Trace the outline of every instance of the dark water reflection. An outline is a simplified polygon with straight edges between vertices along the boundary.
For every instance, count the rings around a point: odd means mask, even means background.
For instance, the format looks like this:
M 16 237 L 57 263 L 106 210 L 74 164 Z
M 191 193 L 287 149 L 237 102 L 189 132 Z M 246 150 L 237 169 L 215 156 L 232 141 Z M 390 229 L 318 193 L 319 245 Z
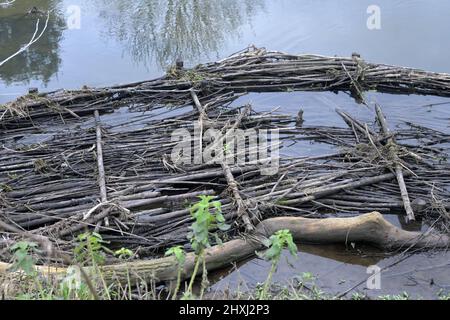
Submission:
M 98 86 L 137 81 L 159 76 L 169 64 L 180 56 L 190 65 L 226 56 L 250 44 L 293 53 L 314 53 L 332 55 L 349 55 L 356 51 L 369 61 L 402 65 L 437 71 L 450 72 L 450 65 L 447 58 L 450 54 L 450 44 L 447 40 L 450 21 L 446 16 L 450 9 L 450 2 L 437 0 L 379 0 L 375 2 L 381 9 L 381 30 L 368 30 L 366 23 L 369 16 L 367 9 L 373 1 L 365 0 L 320 1 L 316 0 L 145 0 L 128 1 L 122 0 L 21 0 L 6 8 L 0 7 L 0 57 L 6 56 L 28 41 L 34 29 L 33 19 L 24 15 L 33 5 L 43 10 L 56 7 L 47 34 L 31 49 L 0 69 L 0 102 L 10 100 L 31 86 L 43 89 L 78 88 L 83 85 Z M 68 16 L 67 8 L 73 4 L 81 8 L 81 29 L 64 28 L 64 19 Z
M 43 11 L 54 9 L 48 28 L 43 38 L 26 52 L 0 68 L 0 87 L 4 88 L 0 94 L 0 102 L 9 100 L 26 91 L 26 87 L 33 86 L 41 89 L 76 88 L 86 84 L 91 86 L 107 85 L 151 78 L 161 74 L 167 66 L 173 63 L 177 58 L 181 58 L 188 64 L 195 64 L 201 61 L 218 58 L 222 54 L 226 43 L 236 39 L 241 33 L 240 28 L 249 24 L 254 16 L 264 11 L 265 0 L 145 0 L 129 1 L 119 0 L 109 1 L 103 0 L 85 1 L 81 0 L 67 1 L 53 1 L 19 1 L 10 6 L 0 8 L 0 58 L 4 59 L 16 51 L 30 39 L 35 27 L 37 17 L 25 14 L 34 6 Z M 65 28 L 64 20 L 69 18 L 68 7 L 76 5 L 81 9 L 81 28 L 76 29 Z
M 55 0 L 48 1 L 39 1 L 39 8 L 44 11 L 53 10 L 46 31 L 40 39 L 26 51 L 16 57 L 0 67 L 0 79 L 7 85 L 14 83 L 29 83 L 30 80 L 36 80 L 41 82 L 45 87 L 49 82 L 57 73 L 61 62 L 60 53 L 60 44 L 65 26 L 64 20 L 58 7 L 59 1 Z M 43 29 L 46 18 L 46 16 L 41 14 L 29 14 L 27 13 L 36 1 L 20 1 L 6 9 L 0 9 L 0 61 L 8 57 L 17 51 L 25 44 L 29 42 L 33 34 L 38 19 L 40 20 L 39 31 Z
M 99 0 L 97 5 L 100 10 L 99 16 L 104 22 L 105 27 L 104 34 L 106 38 L 112 37 L 118 39 L 137 63 L 147 64 L 152 62 L 163 68 L 180 57 L 190 62 L 195 62 L 211 53 L 219 54 L 224 43 L 234 37 L 242 25 L 248 23 L 254 15 L 264 8 L 264 0 L 157 0 L 153 1 L 143 0 L 133 1 L 119 0 L 113 1 Z

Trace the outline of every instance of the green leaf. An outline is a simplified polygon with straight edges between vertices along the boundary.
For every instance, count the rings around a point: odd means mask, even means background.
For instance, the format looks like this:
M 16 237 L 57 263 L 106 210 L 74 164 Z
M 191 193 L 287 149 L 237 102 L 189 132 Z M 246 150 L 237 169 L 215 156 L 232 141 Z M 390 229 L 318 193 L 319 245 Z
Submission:
M 195 219 L 190 228 L 191 231 L 187 235 L 192 247 L 198 255 L 204 248 L 210 247 L 209 237 L 210 239 L 210 231 L 213 227 L 217 227 L 221 230 L 226 231 L 231 227 L 225 224 L 225 219 L 221 213 L 221 205 L 220 201 L 212 201 L 214 196 L 201 195 L 198 202 L 194 204 L 190 207 L 191 216 Z
M 175 256 L 176 259 L 179 265 L 180 266 L 184 265 L 186 256 L 182 246 L 174 246 L 176 247 L 172 247 L 166 251 L 165 256 Z
M 287 248 L 291 254 L 291 255 L 296 256 L 297 254 L 297 247 L 293 241 L 293 237 L 289 230 L 284 229 L 278 231 L 269 238 L 264 244 L 268 244 L 269 249 L 262 255 L 265 259 L 273 262 L 277 263 L 281 255 L 283 249 Z
M 121 248 L 121 249 L 115 251 L 114 254 L 114 255 L 119 257 L 120 259 L 124 259 L 129 258 L 133 256 L 133 252 L 129 249 L 125 248 Z
M 24 241 L 21 241 L 14 244 L 10 249 L 13 253 L 14 262 L 11 269 L 14 271 L 20 270 L 24 271 L 28 275 L 33 275 L 35 272 L 35 264 L 32 255 L 33 252 L 37 252 L 36 248 L 38 246 L 36 243 Z

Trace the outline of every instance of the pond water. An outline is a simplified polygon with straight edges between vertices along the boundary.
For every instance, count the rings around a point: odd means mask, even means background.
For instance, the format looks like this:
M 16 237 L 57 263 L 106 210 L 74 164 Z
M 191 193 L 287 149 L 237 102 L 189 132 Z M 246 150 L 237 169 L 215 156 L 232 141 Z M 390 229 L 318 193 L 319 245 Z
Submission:
M 399 65 L 450 73 L 450 43 L 448 39 L 450 27 L 450 2 L 443 0 L 375 0 L 380 12 L 380 29 L 370 29 L 366 23 L 372 13 L 367 11 L 374 1 L 358 0 L 327 1 L 323 0 L 101 0 L 17 0 L 12 6 L 0 7 L 0 62 L 30 40 L 39 16 L 26 14 L 34 6 L 43 11 L 53 9 L 47 29 L 40 40 L 24 52 L 0 67 L 0 104 L 9 101 L 35 87 L 44 92 L 61 88 L 74 89 L 84 86 L 105 86 L 154 78 L 163 74 L 165 69 L 179 57 L 189 66 L 225 57 L 251 44 L 261 47 L 293 53 L 311 53 L 348 56 L 357 51 L 367 61 Z M 343 290 L 364 278 L 367 265 L 377 263 L 382 267 L 391 264 L 396 257 L 365 253 L 364 248 L 359 251 L 335 246 L 327 247 L 300 246 L 300 256 L 291 266 L 283 262 L 275 278 L 281 281 L 303 272 L 313 272 L 318 278 L 318 285 L 326 291 L 335 292 Z M 297 93 L 250 94 L 239 99 L 235 104 L 251 101 L 258 109 L 269 109 L 280 106 L 280 111 L 296 113 L 300 107 L 304 109 L 305 125 L 345 125 L 335 114 L 335 107 L 343 108 L 363 120 L 373 120 L 374 111 L 357 104 L 345 93 Z M 450 291 L 449 254 L 441 253 L 431 255 L 422 253 L 397 264 L 384 275 L 383 294 L 407 291 L 423 297 L 435 297 L 438 290 Z M 450 115 L 450 99 L 424 96 L 401 96 L 373 93 L 367 93 L 368 104 L 380 103 L 393 126 L 408 120 L 449 133 Z M 236 285 L 243 279 L 251 285 L 263 280 L 269 268 L 267 263 L 254 259 L 243 264 L 238 272 L 216 274 L 225 277 L 215 285 L 215 289 Z M 320 153 L 319 147 L 311 145 L 303 150 L 289 151 L 296 155 Z M 44 25 L 45 17 L 40 16 L 40 28 Z
M 292 53 L 312 53 L 349 56 L 353 52 L 357 52 L 369 61 L 407 66 L 442 72 L 450 72 L 450 44 L 448 40 L 450 2 L 443 0 L 376 0 L 380 10 L 380 29 L 370 30 L 367 26 L 367 9 L 374 1 L 358 0 L 327 1 L 323 0 L 145 0 L 18 0 L 9 7 L 0 7 L 0 61 L 17 50 L 31 38 L 37 17 L 25 14 L 35 5 L 42 11 L 54 9 L 47 31 L 38 43 L 0 69 L 0 91 L 2 102 L 25 92 L 28 87 L 51 90 L 61 88 L 78 88 L 84 85 L 93 86 L 104 86 L 147 79 L 161 75 L 168 65 L 181 56 L 189 66 L 226 56 L 251 44 Z M 74 22 L 78 7 L 80 15 L 79 24 Z

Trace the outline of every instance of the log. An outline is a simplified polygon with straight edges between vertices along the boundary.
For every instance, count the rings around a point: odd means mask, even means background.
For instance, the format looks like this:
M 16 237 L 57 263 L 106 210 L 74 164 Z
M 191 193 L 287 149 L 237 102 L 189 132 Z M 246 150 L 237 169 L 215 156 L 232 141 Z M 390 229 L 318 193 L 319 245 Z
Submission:
M 199 142 L 199 148 L 197 151 L 202 161 L 203 159 L 203 136 L 204 124 L 204 120 L 208 120 L 208 117 L 206 111 L 201 104 L 199 99 L 197 95 L 194 90 L 195 89 L 190 90 L 193 101 L 198 111 L 199 115 L 198 124 L 199 122 L 199 138 L 198 136 Z
M 233 173 L 230 167 L 227 163 L 227 159 L 223 159 L 220 163 L 224 173 L 227 183 L 237 207 L 237 215 L 243 223 L 245 227 L 246 232 L 251 232 L 255 229 L 252 222 L 252 218 L 250 217 L 248 211 L 247 206 L 241 196 L 238 189 L 238 185 L 233 175 Z M 242 121 L 249 113 L 251 109 L 249 105 L 247 105 L 241 114 L 240 113 L 235 122 L 230 128 L 224 127 L 225 133 L 210 145 L 211 148 L 215 148 L 219 147 L 221 149 L 225 140 L 230 134 L 234 134 L 234 130 L 238 128 Z M 196 98 L 195 100 L 195 95 L 193 95 L 195 101 L 197 101 L 196 104 L 199 109 L 200 114 L 204 113 L 204 108 L 200 104 Z M 234 155 L 234 149 L 233 151 L 233 157 Z
M 100 189 L 101 202 L 104 203 L 108 202 L 107 195 L 105 173 L 103 157 L 102 136 L 100 117 L 98 110 L 94 110 L 94 114 L 96 126 L 96 144 L 97 154 L 98 178 L 98 182 Z M 106 214 L 104 220 L 105 226 L 109 226 L 109 220 Z M 98 223 L 96 230 L 99 227 L 101 222 Z
M 376 211 L 355 217 L 345 218 L 314 219 L 298 217 L 280 217 L 268 219 L 260 223 L 256 229 L 256 236 L 261 237 L 268 237 L 279 230 L 286 229 L 290 230 L 296 242 L 321 244 L 342 243 L 366 243 L 387 250 L 404 247 L 413 248 L 438 247 L 443 248 L 450 245 L 450 236 L 444 235 L 404 231 L 396 227 L 383 218 L 381 214 Z M 132 283 L 154 280 L 159 282 L 176 280 L 177 274 L 177 264 L 173 257 L 166 257 L 158 259 L 135 261 L 101 267 L 102 275 L 108 283 L 119 282 L 126 285 L 130 279 Z M 264 248 L 260 241 L 245 239 L 235 239 L 221 245 L 217 245 L 207 249 L 205 253 L 207 270 L 211 271 L 231 266 L 231 264 L 253 255 L 256 251 Z M 194 268 L 195 258 L 194 253 L 188 253 L 181 276 L 183 281 L 191 276 Z M 66 268 L 55 268 L 41 265 L 37 270 L 44 276 L 56 276 L 65 274 Z M 0 275 L 5 273 L 11 265 L 6 263 L 0 263 Z
M 392 161 L 395 161 L 395 172 L 404 206 L 405 211 L 407 216 L 407 222 L 415 221 L 415 216 L 412 208 L 411 203 L 404 178 L 403 169 L 402 171 L 401 161 L 396 152 L 396 147 L 395 149 L 396 142 L 394 138 L 390 137 L 387 141 L 390 157 Z M 378 121 L 384 135 L 387 136 L 391 133 L 390 132 L 386 119 L 379 105 L 376 105 L 376 112 Z
M 181 76 L 177 79 L 170 74 L 153 80 L 131 83 L 119 86 L 96 88 L 83 88 L 79 90 L 60 90 L 41 94 L 37 97 L 31 96 L 22 97 L 13 102 L 6 104 L 6 109 L 11 112 L 0 118 L 0 124 L 12 128 L 34 128 L 38 119 L 58 118 L 68 113 L 75 117 L 89 115 L 96 109 L 102 112 L 112 111 L 130 103 L 130 98 L 135 102 L 143 101 L 166 102 L 181 106 L 189 98 L 192 81 L 188 81 L 182 75 L 190 72 L 202 75 L 202 83 L 208 84 L 208 92 L 237 94 L 249 92 L 269 92 L 286 90 L 317 91 L 356 91 L 360 97 L 364 91 L 373 90 L 386 93 L 436 95 L 446 97 L 450 95 L 450 74 L 428 72 L 415 69 L 364 62 L 360 57 L 329 57 L 309 54 L 295 55 L 255 48 L 249 48 L 223 60 L 212 63 L 203 64 L 189 70 L 181 69 L 177 73 Z M 21 105 L 26 112 L 21 112 L 17 105 Z M 48 108 L 49 104 L 57 106 L 59 108 Z

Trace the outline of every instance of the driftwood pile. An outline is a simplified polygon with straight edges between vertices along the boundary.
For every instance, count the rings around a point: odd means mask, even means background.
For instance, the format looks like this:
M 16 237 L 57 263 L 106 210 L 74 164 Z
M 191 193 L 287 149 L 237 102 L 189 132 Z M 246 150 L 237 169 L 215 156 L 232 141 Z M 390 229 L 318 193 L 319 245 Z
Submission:
M 187 235 L 191 222 L 189 207 L 201 195 L 211 195 L 221 202 L 224 216 L 232 227 L 228 232 L 217 232 L 225 240 L 251 233 L 260 222 L 272 217 L 283 216 L 318 218 L 355 216 L 372 211 L 387 213 L 397 212 L 406 221 L 421 220 L 442 234 L 448 234 L 449 220 L 450 165 L 447 161 L 449 134 L 408 123 L 392 132 L 380 106 L 376 108 L 376 124 L 364 123 L 341 110 L 337 111 L 348 127 L 303 127 L 295 116 L 271 112 L 258 112 L 252 106 L 230 107 L 231 103 L 247 91 L 318 90 L 349 91 L 356 98 L 363 100 L 363 92 L 370 89 L 385 92 L 431 94 L 446 96 L 450 93 L 450 75 L 425 72 L 411 69 L 366 63 L 360 57 L 344 58 L 304 55 L 298 56 L 252 48 L 218 62 L 185 69 L 180 65 L 172 67 L 166 76 L 155 80 L 108 88 L 73 91 L 60 91 L 44 94 L 30 94 L 0 108 L 0 232 L 3 236 L 0 240 L 1 257 L 8 258 L 8 245 L 25 234 L 41 235 L 51 240 L 55 246 L 68 253 L 72 250 L 77 235 L 89 229 L 100 233 L 112 247 L 133 249 L 140 258 L 158 257 L 169 247 L 182 243 L 189 250 Z M 184 128 L 194 136 L 194 123 L 200 123 L 201 129 L 216 128 L 224 134 L 231 129 L 279 129 L 281 150 L 302 140 L 309 140 L 330 145 L 331 153 L 309 157 L 281 157 L 276 175 L 261 175 L 261 167 L 267 159 L 258 162 L 235 165 L 228 163 L 180 165 L 171 161 L 170 154 L 177 143 L 170 139 L 174 130 Z M 431 241 L 434 246 L 448 246 L 448 237 L 442 241 Z
M 194 88 L 205 104 L 211 102 L 224 93 L 235 93 L 255 91 L 341 91 L 350 92 L 357 98 L 363 100 L 363 92 L 369 90 L 401 94 L 424 94 L 450 97 L 450 75 L 394 66 L 365 62 L 356 52 L 351 58 L 339 57 L 329 57 L 317 55 L 294 55 L 252 47 L 220 61 L 197 66 L 192 69 L 184 69 L 182 62 L 170 68 L 165 76 L 154 80 L 103 88 L 85 88 L 76 91 L 60 90 L 43 94 L 32 93 L 0 108 L 0 116 L 2 128 L 15 129 L 15 133 L 22 132 L 32 126 L 39 125 L 51 126 L 57 123 L 66 125 L 72 122 L 79 122 L 82 117 L 91 117 L 94 111 L 109 112 L 125 107 L 135 110 L 154 110 L 168 105 L 179 107 L 189 105 L 192 101 L 190 90 Z

